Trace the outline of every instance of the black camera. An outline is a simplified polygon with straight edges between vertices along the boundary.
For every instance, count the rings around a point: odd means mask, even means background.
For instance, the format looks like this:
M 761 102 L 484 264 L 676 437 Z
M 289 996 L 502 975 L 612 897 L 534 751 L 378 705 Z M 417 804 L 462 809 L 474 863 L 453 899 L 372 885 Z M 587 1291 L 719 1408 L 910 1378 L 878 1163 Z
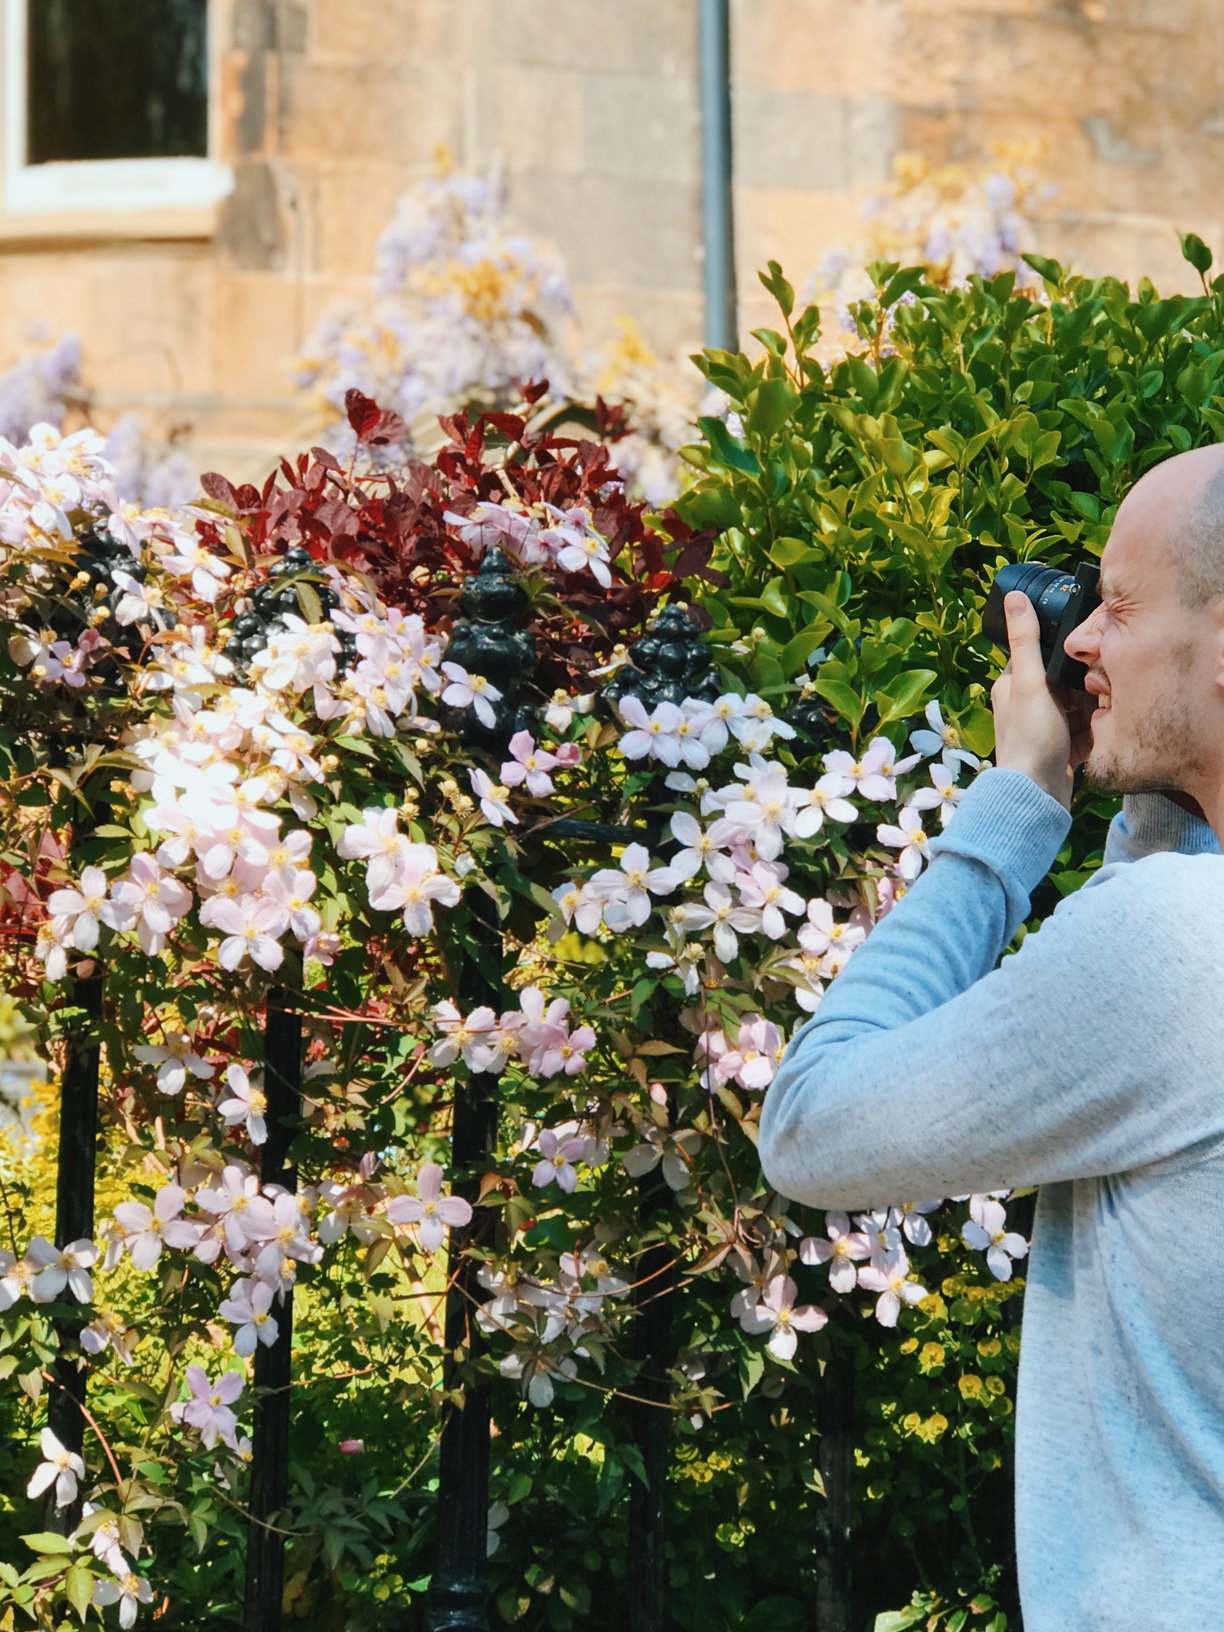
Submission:
M 1003 597 L 1014 590 L 1026 594 L 1036 611 L 1040 627 L 1040 643 L 1048 680 L 1075 690 L 1084 691 L 1085 665 L 1066 656 L 1064 641 L 1099 606 L 1099 565 L 1095 562 L 1080 563 L 1073 574 L 1038 562 L 1010 563 L 997 572 L 982 613 L 983 632 L 1004 651 L 1009 651 Z

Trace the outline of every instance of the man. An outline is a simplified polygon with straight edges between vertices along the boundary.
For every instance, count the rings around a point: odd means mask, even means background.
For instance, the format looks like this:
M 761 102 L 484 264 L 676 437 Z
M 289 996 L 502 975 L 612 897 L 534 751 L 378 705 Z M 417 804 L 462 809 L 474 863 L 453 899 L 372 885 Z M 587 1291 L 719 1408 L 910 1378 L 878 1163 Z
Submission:
M 1065 643 L 1088 668 L 1087 687 L 1097 704 L 1088 732 L 1058 704 L 1045 681 L 1035 613 L 1022 594 L 1006 598 L 1011 663 L 993 690 L 998 765 L 977 777 L 933 852 L 932 866 L 860 949 L 791 1046 L 762 1109 L 760 1153 L 767 1179 L 786 1195 L 818 1207 L 859 1209 L 921 1197 L 1041 1185 L 1026 1293 L 1017 1418 L 1017 1539 L 1024 1632 L 1180 1632 L 1224 1624 L 1224 864 L 1215 836 L 1224 834 L 1224 446 L 1179 455 L 1143 477 L 1121 506 L 1102 560 L 1102 605 Z M 1068 831 L 1072 767 L 1082 759 L 1095 785 L 1127 794 L 1098 874 L 995 968 Z

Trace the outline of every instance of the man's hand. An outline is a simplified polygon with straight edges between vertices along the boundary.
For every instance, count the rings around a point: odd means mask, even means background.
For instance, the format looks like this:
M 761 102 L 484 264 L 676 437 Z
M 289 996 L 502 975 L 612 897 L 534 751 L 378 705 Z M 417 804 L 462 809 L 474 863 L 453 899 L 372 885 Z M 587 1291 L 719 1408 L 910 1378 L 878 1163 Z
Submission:
M 1060 688 L 1058 697 L 1047 679 L 1040 647 L 1040 628 L 1035 610 L 1025 594 L 1013 590 L 1004 601 L 1011 661 L 992 689 L 996 742 L 996 766 L 1021 771 L 1069 810 L 1074 767 L 1086 759 L 1091 747 L 1090 704 L 1076 701 Z

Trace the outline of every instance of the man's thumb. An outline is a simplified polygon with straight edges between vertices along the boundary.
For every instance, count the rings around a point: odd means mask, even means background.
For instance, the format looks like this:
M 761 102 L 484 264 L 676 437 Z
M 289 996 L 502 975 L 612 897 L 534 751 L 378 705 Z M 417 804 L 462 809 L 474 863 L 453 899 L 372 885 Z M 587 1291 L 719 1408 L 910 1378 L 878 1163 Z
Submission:
M 1027 595 L 1020 591 L 1012 591 L 1005 596 L 1004 603 L 1010 656 L 1012 660 L 1013 672 L 1028 672 L 1034 664 L 1043 671 L 1040 654 L 1040 627 L 1037 615 Z

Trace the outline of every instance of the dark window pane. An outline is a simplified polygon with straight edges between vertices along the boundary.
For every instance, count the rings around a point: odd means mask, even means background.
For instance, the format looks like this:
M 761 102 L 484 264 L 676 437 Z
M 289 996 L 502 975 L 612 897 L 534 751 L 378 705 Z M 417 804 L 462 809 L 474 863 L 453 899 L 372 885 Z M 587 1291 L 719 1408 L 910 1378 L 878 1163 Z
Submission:
M 52 161 L 207 155 L 207 0 L 28 0 L 28 164 Z

